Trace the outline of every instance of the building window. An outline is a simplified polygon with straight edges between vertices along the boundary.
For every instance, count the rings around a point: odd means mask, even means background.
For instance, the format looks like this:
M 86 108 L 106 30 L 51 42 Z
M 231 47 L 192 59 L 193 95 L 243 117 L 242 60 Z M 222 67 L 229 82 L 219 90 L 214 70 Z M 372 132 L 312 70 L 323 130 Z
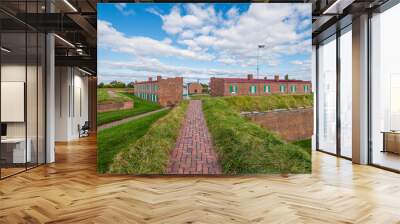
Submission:
M 230 89 L 230 93 L 237 93 L 237 85 L 235 84 L 230 84 L 230 88 L 228 89 Z
M 309 86 L 308 85 L 304 85 L 304 92 L 307 93 L 309 89 Z
M 292 85 L 291 88 L 291 92 L 294 93 L 296 92 L 297 86 L 296 85 Z
M 337 104 L 336 106 L 337 98 L 337 82 L 336 75 L 337 73 L 336 66 L 337 52 L 336 37 L 335 35 L 321 43 L 318 48 L 318 92 L 317 90 L 318 104 L 317 110 L 318 116 L 318 140 L 318 149 L 331 153 L 336 154 L 337 150 L 337 116 L 336 112 Z
M 266 85 L 265 83 L 264 88 L 264 92 L 269 93 L 270 93 L 270 85 Z
M 285 85 L 280 85 L 280 92 L 283 93 L 285 92 Z
M 397 28 L 400 17 L 400 4 L 398 4 L 380 14 L 373 15 L 371 22 L 372 38 L 371 36 L 372 44 L 371 48 L 373 53 L 371 59 L 372 68 L 370 84 L 371 84 L 370 113 L 371 122 L 370 129 L 372 144 L 371 146 L 372 150 L 370 155 L 372 160 L 371 163 L 400 171 L 400 154 L 400 136 L 398 131 L 400 130 L 400 103 L 399 99 L 400 91 L 400 64 L 398 58 L 398 54 L 400 47 L 399 40 L 400 36 Z
M 256 87 L 257 86 L 254 85 L 250 86 L 250 92 L 251 94 L 255 94 L 256 92 Z
M 157 91 L 158 90 L 158 86 L 156 85 L 154 85 L 154 91 Z

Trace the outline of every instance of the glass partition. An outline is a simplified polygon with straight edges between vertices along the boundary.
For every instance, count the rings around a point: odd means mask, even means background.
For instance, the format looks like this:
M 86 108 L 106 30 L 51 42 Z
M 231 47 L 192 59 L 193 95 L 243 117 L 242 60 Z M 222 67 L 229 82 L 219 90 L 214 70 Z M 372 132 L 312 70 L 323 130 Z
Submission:
M 400 171 L 400 85 L 400 65 L 399 61 L 400 43 L 400 34 L 397 29 L 400 18 L 400 3 L 384 12 L 373 16 L 371 20 L 372 48 L 372 60 L 371 89 L 371 115 L 371 141 L 372 139 L 371 160 L 372 164 Z
M 318 116 L 318 149 L 324 151 L 331 153 L 336 153 L 336 83 L 336 36 L 333 36 L 325 42 L 319 45 L 318 52 L 318 85 L 319 91 L 317 92 L 318 96 L 318 106 L 317 110 Z
M 12 13 L 8 14 L 0 12 L 0 45 L 1 49 L 0 66 L 0 88 L 1 92 L 0 103 L 1 138 L 0 151 L 0 177 L 1 179 L 36 166 L 45 162 L 45 70 L 44 68 L 46 55 L 45 52 L 45 35 L 24 23 L 14 18 Z M 15 1 L 1 1 L 0 8 L 7 10 L 14 10 L 18 13 L 35 13 L 43 10 L 44 1 L 19 1 L 17 5 Z
M 26 170 L 26 161 L 30 159 L 30 151 L 26 151 L 26 119 L 25 115 L 26 75 L 27 74 L 26 59 L 27 54 L 26 49 L 26 32 L 3 33 L 1 35 L 1 48 L 2 46 L 1 57 L 1 104 L 0 108 L 1 112 L 1 124 L 2 128 L 1 141 L 1 176 L 4 177 Z
M 341 142 L 340 151 L 341 155 L 348 158 L 352 158 L 352 38 L 351 25 L 341 32 L 340 41 L 340 106 L 340 144 Z

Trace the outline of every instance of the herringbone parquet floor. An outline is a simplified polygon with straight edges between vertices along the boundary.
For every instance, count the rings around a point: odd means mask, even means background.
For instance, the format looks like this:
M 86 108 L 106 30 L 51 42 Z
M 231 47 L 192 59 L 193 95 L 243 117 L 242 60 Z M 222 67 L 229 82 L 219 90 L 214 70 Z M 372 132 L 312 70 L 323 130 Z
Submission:
M 318 152 L 313 154 L 313 175 L 294 175 L 287 178 L 272 175 L 233 177 L 155 177 L 109 176 L 97 175 L 95 169 L 96 148 L 94 138 L 89 138 L 82 141 L 57 146 L 57 163 L 40 167 L 22 174 L 0 181 L 0 223 L 155 223 L 372 223 L 400 223 L 400 175 L 381 170 L 373 167 L 353 165 L 348 161 Z

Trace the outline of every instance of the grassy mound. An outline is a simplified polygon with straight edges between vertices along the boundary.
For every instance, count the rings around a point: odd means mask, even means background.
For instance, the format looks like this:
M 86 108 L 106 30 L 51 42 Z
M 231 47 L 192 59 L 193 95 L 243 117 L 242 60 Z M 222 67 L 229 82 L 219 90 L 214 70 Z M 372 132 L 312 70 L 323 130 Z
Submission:
M 120 110 L 105 112 L 101 112 L 97 113 L 97 126 L 109 123 L 114 121 L 121 120 L 128 117 L 134 116 L 148 112 L 156 110 L 161 108 L 162 107 L 158 104 L 154 103 L 141 99 L 137 97 L 132 94 L 126 93 L 117 93 L 119 94 L 130 99 L 134 101 L 134 107 L 130 109 Z
M 114 159 L 110 169 L 110 173 L 135 174 L 160 174 L 164 173 L 168 162 L 170 150 L 172 150 L 175 144 L 182 123 L 184 119 L 187 106 L 187 102 L 185 101 L 172 110 L 164 117 L 160 119 L 151 126 L 149 130 L 145 135 L 135 142 L 136 143 L 127 149 L 120 152 Z
M 259 96 L 243 96 L 225 97 L 221 98 L 226 101 L 230 105 L 237 111 L 266 111 L 276 109 L 283 109 L 305 107 L 313 107 L 313 97 L 310 93 L 306 95 L 281 95 Z
M 117 103 L 129 101 L 131 100 L 130 98 L 124 95 L 118 93 L 121 91 L 118 89 L 112 89 L 102 88 L 98 88 L 97 91 L 97 102 L 98 104 L 111 103 Z M 115 95 L 110 95 L 108 91 L 110 91 L 111 90 L 115 92 Z
M 254 101 L 248 97 L 240 97 L 236 99 L 230 97 L 203 98 L 203 109 L 209 130 L 213 138 L 214 145 L 217 151 L 219 157 L 219 161 L 225 174 L 271 173 L 309 173 L 311 170 L 311 156 L 298 146 L 284 142 L 278 136 L 267 131 L 258 125 L 251 122 L 240 116 L 238 111 L 243 110 L 259 110 L 269 108 L 269 106 L 261 106 L 269 99 L 258 99 L 259 97 L 254 98 Z M 290 101 L 291 97 L 273 96 L 272 102 L 278 101 L 280 103 L 271 107 L 280 108 L 284 105 L 299 105 Z M 295 98 L 299 97 L 302 101 L 302 96 L 292 96 Z M 282 101 L 289 103 L 281 103 Z
M 97 135 L 97 146 L 98 150 L 97 157 L 97 168 L 98 172 L 103 173 L 107 172 L 114 156 L 121 151 L 129 148 L 133 144 L 141 137 L 146 134 L 152 124 L 162 117 L 168 113 L 168 111 L 163 111 L 141 118 L 116 126 L 100 131 Z

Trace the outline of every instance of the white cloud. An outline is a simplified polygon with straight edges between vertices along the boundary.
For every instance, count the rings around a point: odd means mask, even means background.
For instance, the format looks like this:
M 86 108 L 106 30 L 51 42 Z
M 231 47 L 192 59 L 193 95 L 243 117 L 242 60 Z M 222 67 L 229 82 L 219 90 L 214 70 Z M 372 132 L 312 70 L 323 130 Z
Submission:
M 296 65 L 302 65 L 304 62 L 300 60 L 294 60 L 290 62 L 293 64 Z
M 311 33 L 309 29 L 300 33 L 296 29 L 309 27 L 311 11 L 309 4 L 251 4 L 248 10 L 241 14 L 237 8 L 233 7 L 226 12 L 224 17 L 218 15 L 213 6 L 201 4 L 189 4 L 185 7 L 176 6 L 167 14 L 163 15 L 158 12 L 152 12 L 161 18 L 163 22 L 163 28 L 167 33 L 178 36 L 178 42 L 182 44 L 187 44 L 188 48 L 194 49 L 194 46 L 199 47 L 213 53 L 218 58 L 222 57 L 219 61 L 231 64 L 231 60 L 225 60 L 221 54 L 230 54 L 235 59 L 237 64 L 246 65 L 250 65 L 249 62 L 253 62 L 256 57 L 257 45 L 262 44 L 266 45 L 260 54 L 264 59 L 278 61 L 279 57 L 286 55 L 291 55 L 311 52 L 311 43 Z M 195 22 L 190 20 L 193 16 L 197 18 Z
M 98 62 L 99 72 L 99 78 L 103 80 L 108 79 L 115 80 L 108 76 L 114 76 L 111 74 L 119 74 L 117 75 L 125 74 L 124 81 L 128 82 L 136 80 L 143 80 L 150 76 L 155 76 L 159 74 L 166 77 L 172 77 L 181 76 L 190 79 L 197 79 L 208 80 L 210 76 L 227 77 L 242 77 L 253 71 L 248 69 L 247 70 L 225 69 L 201 68 L 196 68 L 184 66 L 175 66 L 163 63 L 156 59 L 152 58 L 140 58 L 130 61 L 106 61 L 108 60 Z
M 189 58 L 199 60 L 210 60 L 214 59 L 213 55 L 205 53 L 200 53 L 186 49 L 183 49 L 173 46 L 170 39 L 166 39 L 162 41 L 159 41 L 148 37 L 138 36 L 127 36 L 122 33 L 118 31 L 113 27 L 111 23 L 102 20 L 98 20 L 98 41 L 99 47 L 107 48 L 113 51 L 131 54 L 137 56 L 150 56 L 154 57 L 165 56 L 175 56 L 185 58 Z
M 118 3 L 114 6 L 125 16 L 133 15 L 135 14 L 134 10 L 130 9 L 127 9 L 127 3 Z
M 226 68 L 226 69 L 187 67 L 189 66 L 176 66 L 164 63 L 154 58 L 142 58 L 144 57 L 129 61 L 114 61 L 104 60 L 98 62 L 99 72 L 98 76 L 99 78 L 99 82 L 109 82 L 113 80 L 120 80 L 125 82 L 140 81 L 146 80 L 149 77 L 154 77 L 158 75 L 165 77 L 184 77 L 185 82 L 196 80 L 200 80 L 204 83 L 208 82 L 210 77 L 246 77 L 247 74 L 254 74 L 254 68 L 232 69 Z M 306 67 L 302 67 L 294 70 L 281 70 L 268 74 L 269 77 L 278 73 L 282 78 L 284 74 L 289 74 L 290 78 L 297 79 L 306 79 L 309 77 L 310 69 Z M 260 77 L 264 76 L 266 74 L 260 74 Z
M 304 61 L 288 61 L 283 58 L 289 55 L 306 54 L 311 52 L 311 4 L 258 4 L 250 4 L 247 11 L 242 11 L 234 6 L 224 13 L 216 10 L 214 4 L 180 4 L 175 6 L 168 12 L 159 11 L 154 8 L 147 8 L 148 12 L 158 16 L 162 22 L 162 28 L 169 38 L 161 40 L 140 36 L 128 36 L 115 29 L 113 25 L 106 21 L 98 20 L 98 36 L 99 46 L 114 51 L 130 54 L 136 58 L 124 66 L 123 62 L 108 62 L 107 66 L 116 69 L 120 67 L 130 71 L 133 77 L 143 77 L 147 73 L 154 75 L 158 73 L 162 75 L 183 76 L 192 78 L 197 77 L 205 79 L 211 75 L 226 74 L 230 76 L 242 76 L 248 73 L 254 73 L 258 54 L 260 64 L 268 67 L 278 69 L 280 65 L 293 64 L 296 69 L 292 71 L 275 71 L 284 74 L 288 73 L 292 76 L 307 79 L 311 73 L 311 67 Z M 194 60 L 211 61 L 227 67 L 234 65 L 241 66 L 241 70 L 181 67 L 163 63 L 161 58 L 166 56 L 177 57 Z M 258 51 L 257 45 L 262 44 L 266 47 Z

